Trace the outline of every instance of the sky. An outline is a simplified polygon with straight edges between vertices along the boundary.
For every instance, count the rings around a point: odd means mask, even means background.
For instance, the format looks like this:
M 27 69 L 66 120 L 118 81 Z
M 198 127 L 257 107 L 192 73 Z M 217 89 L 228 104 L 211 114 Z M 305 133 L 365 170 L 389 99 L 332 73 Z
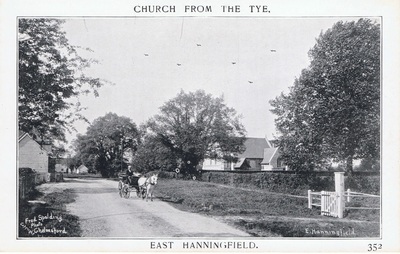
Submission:
M 100 96 L 96 98 L 92 95 L 83 95 L 78 98 L 82 105 L 87 108 L 83 114 L 90 122 L 110 112 L 131 118 L 134 123 L 140 125 L 159 112 L 159 108 L 166 102 L 174 97 L 182 90 L 188 92 L 200 89 L 215 96 L 223 96 L 227 105 L 235 109 L 242 118 L 248 137 L 272 138 L 277 134 L 274 124 L 275 115 L 270 112 L 271 107 L 269 101 L 284 93 L 288 92 L 294 81 L 309 64 L 308 51 L 315 45 L 317 37 L 339 20 L 357 20 L 358 18 L 258 18 L 187 17 L 147 18 L 76 18 L 67 20 L 63 27 L 70 44 L 90 48 L 92 52 L 80 51 L 81 56 L 97 59 L 100 63 L 87 69 L 85 73 L 93 77 L 105 79 L 115 84 L 103 86 L 99 91 Z M 80 134 L 84 134 L 89 124 L 81 122 L 74 124 Z M 67 140 L 71 141 L 76 138 L 76 132 L 67 135 Z

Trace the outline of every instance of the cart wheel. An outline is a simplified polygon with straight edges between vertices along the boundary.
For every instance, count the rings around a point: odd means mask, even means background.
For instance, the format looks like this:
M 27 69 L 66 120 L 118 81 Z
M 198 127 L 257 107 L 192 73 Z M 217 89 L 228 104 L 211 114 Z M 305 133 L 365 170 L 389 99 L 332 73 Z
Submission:
M 129 187 L 128 185 L 124 185 L 122 188 L 122 195 L 123 197 L 128 199 L 130 196 L 130 192 Z

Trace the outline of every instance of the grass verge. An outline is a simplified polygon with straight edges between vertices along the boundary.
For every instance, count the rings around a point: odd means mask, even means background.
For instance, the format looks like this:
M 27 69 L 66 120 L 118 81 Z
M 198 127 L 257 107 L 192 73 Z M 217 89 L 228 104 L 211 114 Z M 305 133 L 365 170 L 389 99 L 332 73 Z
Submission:
M 29 202 L 26 200 L 21 200 L 19 203 L 19 237 L 77 237 L 81 235 L 81 231 L 78 217 L 70 214 L 66 210 L 66 204 L 73 202 L 76 196 L 71 189 L 67 189 L 61 192 L 56 192 L 45 195 L 37 191 L 34 192 L 32 196 L 29 197 L 29 200 L 34 200 L 34 202 Z
M 320 209 L 307 209 L 307 198 L 303 198 L 278 195 L 268 192 L 254 191 L 236 188 L 228 188 L 212 183 L 171 179 L 161 179 L 157 186 L 155 195 L 160 199 L 171 204 L 177 208 L 182 210 L 199 213 L 215 217 L 249 233 L 254 236 L 267 237 L 380 237 L 379 210 L 352 210 L 347 213 L 347 218 L 341 219 L 320 216 Z

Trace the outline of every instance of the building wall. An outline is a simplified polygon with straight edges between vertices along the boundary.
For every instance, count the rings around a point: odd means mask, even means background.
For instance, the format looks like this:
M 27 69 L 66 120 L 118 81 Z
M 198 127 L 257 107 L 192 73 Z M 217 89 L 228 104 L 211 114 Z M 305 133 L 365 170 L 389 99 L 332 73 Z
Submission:
M 213 159 L 204 159 L 202 166 L 202 169 L 205 170 L 233 170 L 233 164 L 224 160 L 218 159 L 217 160 Z
M 271 163 L 272 165 L 275 169 L 284 170 L 286 171 L 290 169 L 285 165 L 284 160 L 283 162 L 280 158 L 280 153 L 278 149 L 277 152 L 276 152 L 271 160 Z
M 280 155 L 279 150 L 273 155 L 269 164 L 263 164 L 262 166 L 262 170 L 267 170 L 265 171 L 272 170 L 280 170 L 285 171 L 289 170 L 287 166 L 285 166 L 284 162 L 280 161 L 279 160 Z
M 19 168 L 26 167 L 34 169 L 38 172 L 47 173 L 48 171 L 48 155 L 47 151 L 41 148 L 39 144 L 28 136 L 25 136 L 19 143 Z
M 224 170 L 224 162 L 221 160 L 208 159 L 204 159 L 202 169 L 205 170 Z
M 77 173 L 83 174 L 81 173 L 88 173 L 88 168 L 85 166 L 80 166 L 79 168 L 78 166 Z
M 271 165 L 264 164 L 263 163 L 262 168 L 261 170 L 266 171 L 273 170 L 273 166 Z
M 274 155 L 271 160 L 270 164 L 274 167 L 272 168 L 277 168 L 279 166 L 280 168 L 280 165 L 278 165 L 278 158 L 280 154 L 279 155 L 279 151 L 276 151 Z
M 205 159 L 203 163 L 203 165 L 202 169 L 205 170 L 232 170 L 230 163 L 226 162 L 223 160 L 219 160 Z M 246 159 L 246 166 L 243 166 L 239 169 L 235 169 L 238 170 L 261 170 L 261 165 L 262 159 Z M 249 164 L 250 168 L 247 166 Z

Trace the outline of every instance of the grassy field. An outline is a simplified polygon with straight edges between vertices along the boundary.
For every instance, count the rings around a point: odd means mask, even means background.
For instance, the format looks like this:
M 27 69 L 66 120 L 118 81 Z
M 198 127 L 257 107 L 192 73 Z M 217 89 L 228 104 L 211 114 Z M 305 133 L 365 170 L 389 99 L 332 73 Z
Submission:
M 66 211 L 66 204 L 69 203 L 74 202 L 75 195 L 71 189 L 67 189 L 62 192 L 56 192 L 45 195 L 35 190 L 28 199 L 33 200 L 40 200 L 40 202 L 31 203 L 25 200 L 19 201 L 19 237 L 78 237 L 81 233 L 78 217 L 70 214 Z
M 155 192 L 155 196 L 164 201 L 170 203 L 179 209 L 209 215 L 226 222 L 255 236 L 264 237 L 380 237 L 379 210 L 352 210 L 346 213 L 347 217 L 343 219 L 332 218 L 321 216 L 319 208 L 307 209 L 307 198 L 268 192 L 260 190 L 254 191 L 246 189 L 223 186 L 212 183 L 171 179 L 160 179 Z

